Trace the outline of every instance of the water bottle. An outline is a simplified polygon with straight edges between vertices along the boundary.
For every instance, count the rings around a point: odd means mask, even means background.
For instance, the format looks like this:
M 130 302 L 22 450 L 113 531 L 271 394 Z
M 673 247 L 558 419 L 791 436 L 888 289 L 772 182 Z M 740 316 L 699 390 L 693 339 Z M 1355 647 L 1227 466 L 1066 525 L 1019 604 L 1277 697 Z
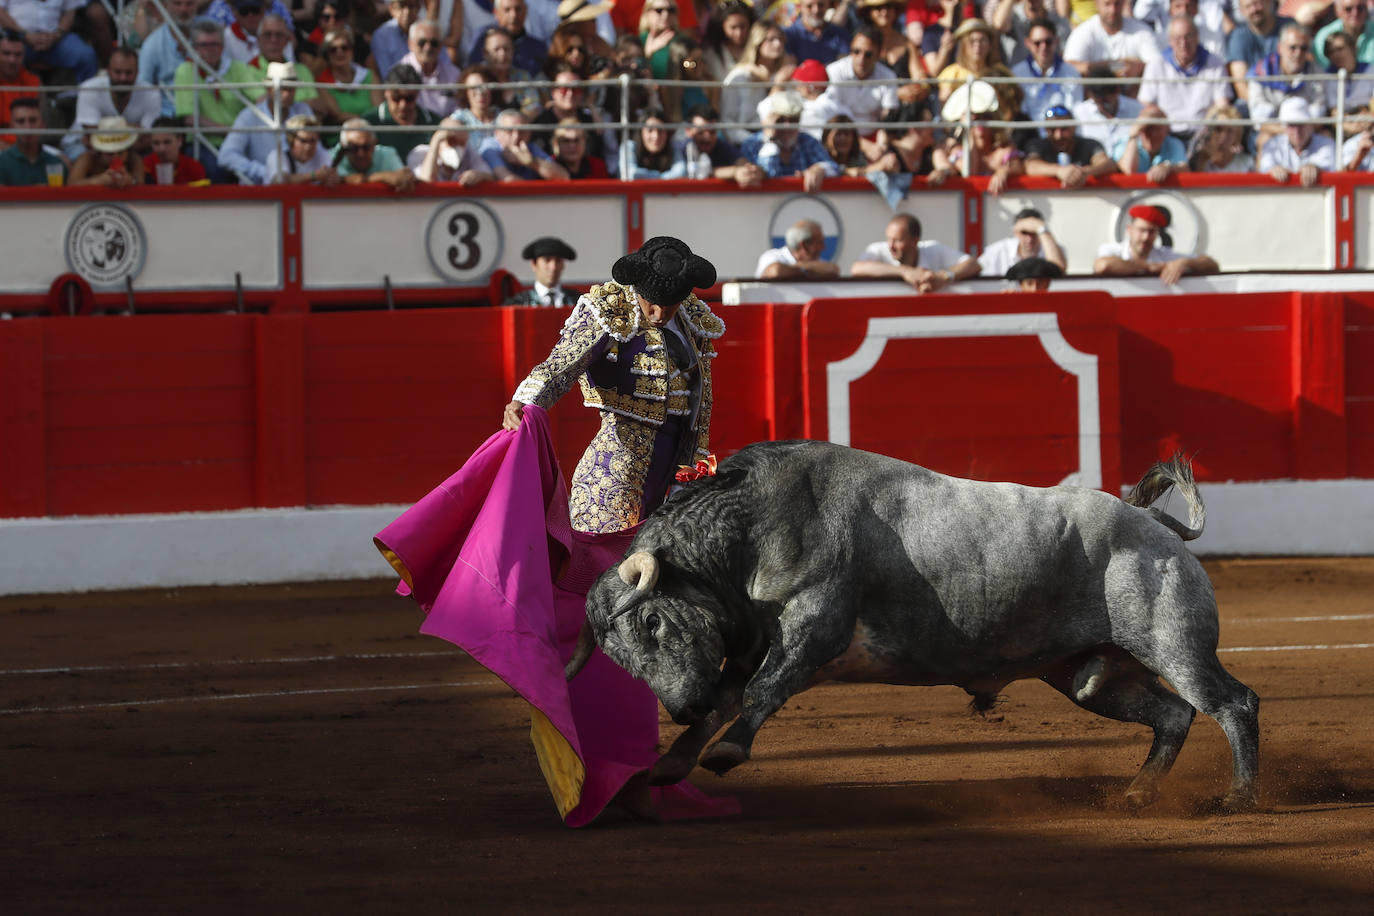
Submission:
M 1070 154 L 1063 152 L 1059 152 L 1057 157 L 1059 165 L 1064 166 L 1071 164 L 1071 159 Z
M 698 147 L 692 140 L 685 145 L 684 154 L 687 165 L 687 174 L 689 178 L 698 179 L 708 177 L 710 173 L 709 159 L 699 151 Z

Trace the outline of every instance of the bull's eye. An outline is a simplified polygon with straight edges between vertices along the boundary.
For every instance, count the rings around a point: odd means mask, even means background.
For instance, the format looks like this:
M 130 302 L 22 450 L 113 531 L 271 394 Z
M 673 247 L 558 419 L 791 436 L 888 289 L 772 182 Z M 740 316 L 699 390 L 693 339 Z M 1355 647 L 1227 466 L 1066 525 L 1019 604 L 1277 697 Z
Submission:
M 645 626 L 652 631 L 656 631 L 659 627 L 661 622 L 659 615 L 655 613 L 649 613 L 645 619 Z

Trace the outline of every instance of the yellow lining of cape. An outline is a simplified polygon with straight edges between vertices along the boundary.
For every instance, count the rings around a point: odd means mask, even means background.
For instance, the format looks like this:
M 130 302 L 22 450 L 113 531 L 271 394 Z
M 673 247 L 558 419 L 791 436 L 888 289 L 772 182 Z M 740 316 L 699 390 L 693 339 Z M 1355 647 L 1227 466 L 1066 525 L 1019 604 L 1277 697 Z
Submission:
M 531 706 L 531 738 L 542 773 L 553 796 L 561 818 L 565 819 L 572 810 L 578 805 L 586 774 L 585 767 L 567 740 L 538 708 Z

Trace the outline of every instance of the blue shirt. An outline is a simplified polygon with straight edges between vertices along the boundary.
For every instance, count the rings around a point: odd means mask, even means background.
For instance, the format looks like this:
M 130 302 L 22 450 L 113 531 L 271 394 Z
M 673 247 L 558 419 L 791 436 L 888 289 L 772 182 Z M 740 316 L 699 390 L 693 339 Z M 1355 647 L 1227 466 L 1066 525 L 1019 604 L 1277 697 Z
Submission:
M 377 68 L 377 72 L 383 83 L 391 68 L 401 61 L 409 51 L 407 37 L 402 34 L 395 20 L 389 20 L 376 29 L 372 36 L 370 47 Z
M 818 163 L 825 166 L 826 175 L 833 176 L 840 174 L 840 168 L 832 159 L 820 141 L 805 133 L 799 133 L 796 145 L 793 149 L 790 160 L 783 162 L 776 142 L 766 138 L 759 132 L 748 137 L 740 146 L 740 156 L 759 166 L 768 177 L 782 177 L 796 175 Z
M 1053 82 L 1037 83 L 1027 82 L 1021 85 L 1024 95 L 1023 111 L 1034 121 L 1041 120 L 1049 108 L 1059 105 L 1072 110 L 1073 106 L 1083 100 L 1082 84 L 1069 82 L 1057 83 Z M 1027 58 L 1010 67 L 1015 77 L 1028 78 L 1078 79 L 1080 75 L 1076 69 L 1058 58 L 1049 71 L 1042 72 L 1032 59 Z
M 144 42 L 139 53 L 139 81 L 154 86 L 171 86 L 178 66 L 186 59 L 183 52 L 166 23 L 152 32 Z M 162 92 L 161 116 L 172 117 L 176 115 L 171 90 Z
M 540 174 L 534 169 L 510 163 L 503 157 L 503 149 L 499 141 L 493 136 L 482 141 L 481 145 L 478 149 L 478 154 L 494 174 L 498 168 L 504 168 L 522 179 L 531 180 L 537 180 L 541 178 Z M 535 160 L 551 160 L 552 157 L 536 144 L 529 142 L 528 147 Z
M 285 132 L 250 131 L 244 128 L 264 127 L 272 123 L 272 110 L 267 106 L 269 101 L 265 98 L 255 106 L 243 109 L 235 118 L 231 132 L 225 137 L 218 155 L 218 164 L 223 168 L 235 173 L 243 184 L 264 184 L 267 178 L 266 163 L 269 155 L 276 149 L 280 158 L 286 154 L 281 142 Z M 290 109 L 282 112 L 283 120 L 294 115 L 308 115 L 312 110 L 304 103 L 296 102 Z
M 1276 25 L 1270 33 L 1264 37 L 1256 36 L 1245 21 L 1238 22 L 1228 37 L 1226 47 L 1227 51 L 1226 62 L 1243 61 L 1248 69 L 1268 55 L 1276 52 L 1280 33 L 1286 25 L 1293 24 L 1294 20 L 1287 17 L 1276 17 Z
M 1134 141 L 1137 146 L 1137 173 L 1143 173 L 1153 166 L 1162 163 L 1185 164 L 1187 160 L 1187 153 L 1184 145 L 1176 136 L 1168 135 L 1157 154 L 1151 156 L 1145 149 L 1139 138 Z M 1125 143 L 1130 142 L 1129 135 L 1116 145 L 1112 153 L 1112 158 L 1119 161 L 1126 149 Z
M 786 51 L 793 55 L 799 63 L 812 58 L 823 64 L 828 64 L 849 53 L 850 34 L 847 29 L 832 23 L 826 23 L 818 39 L 799 21 L 783 29 Z

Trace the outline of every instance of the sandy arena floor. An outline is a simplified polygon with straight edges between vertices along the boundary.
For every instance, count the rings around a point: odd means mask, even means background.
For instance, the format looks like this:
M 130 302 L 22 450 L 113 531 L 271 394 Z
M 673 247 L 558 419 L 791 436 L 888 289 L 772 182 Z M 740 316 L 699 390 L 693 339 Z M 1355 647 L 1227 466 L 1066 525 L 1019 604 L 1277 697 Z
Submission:
M 722 779 L 698 770 L 697 784 L 741 798 L 745 814 L 731 820 L 654 825 L 613 814 L 579 832 L 562 827 L 536 769 L 524 706 L 503 684 L 446 644 L 416 634 L 418 612 L 379 582 L 0 599 L 0 761 L 0 886 L 5 912 L 441 912 L 1040 913 L 1362 913 L 1374 905 L 1374 559 L 1209 561 L 1222 613 L 1223 664 L 1261 695 L 1263 812 L 1227 818 L 1208 813 L 1229 774 L 1229 754 L 1216 723 L 1199 717 L 1159 804 L 1139 815 L 1126 812 L 1120 797 L 1150 745 L 1148 730 L 1094 717 L 1038 682 L 1014 684 L 994 715 L 971 716 L 963 692 L 950 688 L 824 686 L 796 698 L 761 731 L 750 762 Z

